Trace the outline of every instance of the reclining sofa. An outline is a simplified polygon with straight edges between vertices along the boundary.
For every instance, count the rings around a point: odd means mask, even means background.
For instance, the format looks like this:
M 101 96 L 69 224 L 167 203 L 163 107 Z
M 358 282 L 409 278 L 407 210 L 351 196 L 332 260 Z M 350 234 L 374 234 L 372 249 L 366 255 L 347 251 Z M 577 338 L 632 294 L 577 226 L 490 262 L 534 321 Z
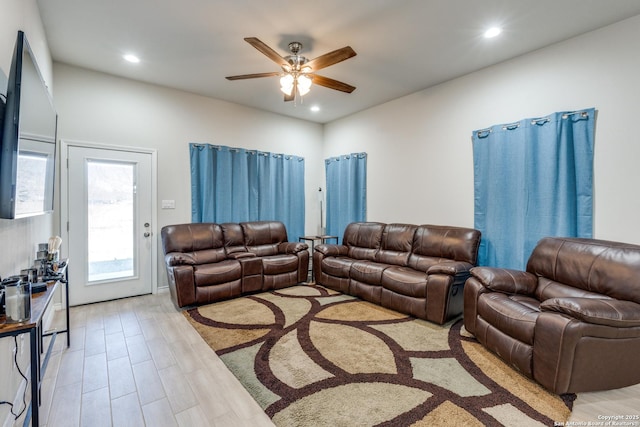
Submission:
M 525 271 L 483 267 L 474 267 L 464 289 L 464 324 L 467 331 L 475 335 L 478 341 L 524 375 L 536 381 L 549 390 L 559 394 L 611 389 L 640 383 L 640 267 L 640 246 L 599 240 L 571 238 L 544 238 L 537 244 L 528 261 Z
M 418 318 L 441 324 L 462 313 L 463 307 L 463 287 L 471 269 L 476 263 L 481 233 L 476 229 L 431 225 L 387 224 L 376 222 L 356 222 L 346 227 L 341 245 L 325 244 L 315 246 L 313 257 L 313 269 L 316 282 L 321 285 Z
M 254 292 L 277 289 L 293 285 L 307 280 L 309 260 L 308 246 L 303 243 L 288 242 L 286 229 L 283 223 L 275 221 L 250 222 L 218 224 L 214 223 L 199 223 L 172 225 L 162 227 L 161 234 L 171 297 L 177 307 L 205 304 Z

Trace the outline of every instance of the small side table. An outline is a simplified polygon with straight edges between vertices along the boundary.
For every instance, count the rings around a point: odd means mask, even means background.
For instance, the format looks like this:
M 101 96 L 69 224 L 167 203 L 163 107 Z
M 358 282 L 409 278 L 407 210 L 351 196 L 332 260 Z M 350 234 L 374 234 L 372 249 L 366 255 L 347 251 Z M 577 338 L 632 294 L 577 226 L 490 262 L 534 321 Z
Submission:
M 0 316 L 0 338 L 12 336 L 16 337 L 22 334 L 29 334 L 30 340 L 30 370 L 31 402 L 27 408 L 23 426 L 27 426 L 30 422 L 33 427 L 39 427 L 39 408 L 41 400 L 40 388 L 55 341 L 57 333 L 65 333 L 67 337 L 67 348 L 70 344 L 69 304 L 68 291 L 68 271 L 65 266 L 63 270 L 59 271 L 60 276 L 58 280 L 48 282 L 46 291 L 31 295 L 31 318 L 20 323 L 5 323 L 5 315 Z M 52 298 L 59 286 L 65 286 L 66 329 L 52 332 L 43 332 L 43 317 L 52 300 Z M 44 352 L 43 337 L 52 336 L 43 361 L 42 354 Z
M 327 243 L 332 240 L 335 240 L 335 244 L 338 244 L 338 236 L 326 235 L 315 235 L 313 236 L 303 236 L 299 237 L 299 242 L 304 242 L 302 241 L 310 242 L 310 258 L 309 267 L 312 283 L 314 280 L 313 266 L 312 263 L 314 250 L 315 246 L 315 242 L 318 241 L 322 244 Z

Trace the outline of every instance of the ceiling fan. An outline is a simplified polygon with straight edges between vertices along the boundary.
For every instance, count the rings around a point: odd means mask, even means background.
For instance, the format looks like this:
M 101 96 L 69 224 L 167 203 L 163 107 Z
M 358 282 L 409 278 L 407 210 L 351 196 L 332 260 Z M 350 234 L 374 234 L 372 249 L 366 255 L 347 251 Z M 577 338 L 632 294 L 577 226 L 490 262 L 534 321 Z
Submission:
M 356 88 L 348 84 L 330 78 L 315 74 L 316 71 L 356 56 L 356 52 L 349 46 L 338 49 L 310 60 L 298 53 L 303 48 L 300 42 L 292 42 L 288 44 L 291 54 L 284 57 L 254 36 L 243 39 L 281 67 L 281 71 L 229 76 L 225 78 L 229 80 L 237 80 L 276 76 L 280 76 L 281 91 L 285 94 L 284 101 L 294 101 L 296 94 L 304 96 L 309 90 L 312 83 L 325 87 L 347 93 L 353 92 Z

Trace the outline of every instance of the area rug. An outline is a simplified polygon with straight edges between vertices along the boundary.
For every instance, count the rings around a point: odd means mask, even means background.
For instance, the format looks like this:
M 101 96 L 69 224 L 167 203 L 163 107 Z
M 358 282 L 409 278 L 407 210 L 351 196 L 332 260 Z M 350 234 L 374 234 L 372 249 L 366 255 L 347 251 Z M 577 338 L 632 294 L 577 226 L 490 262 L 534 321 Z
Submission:
M 567 422 L 574 395 L 560 397 L 549 393 L 502 362 L 465 332 L 460 318 L 442 326 L 416 319 L 318 286 L 304 285 L 240 298 L 188 310 L 184 313 L 194 327 L 251 394 L 277 426 L 473 426 L 494 425 L 517 426 L 547 426 Z

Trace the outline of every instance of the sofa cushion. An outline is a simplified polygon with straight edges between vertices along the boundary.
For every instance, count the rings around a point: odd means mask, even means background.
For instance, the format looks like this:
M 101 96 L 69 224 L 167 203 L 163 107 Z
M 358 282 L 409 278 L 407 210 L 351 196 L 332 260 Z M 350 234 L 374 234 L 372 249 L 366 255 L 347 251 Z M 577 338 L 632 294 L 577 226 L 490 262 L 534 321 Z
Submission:
M 244 236 L 242 228 L 239 223 L 225 223 L 220 225 L 222 231 L 224 239 L 224 245 L 226 253 L 229 255 L 240 252 L 247 252 L 247 250 L 244 241 Z
M 267 256 L 262 258 L 263 272 L 266 275 L 272 275 L 286 273 L 296 271 L 298 267 L 298 257 L 292 254 L 283 255 Z
M 350 272 L 350 278 L 370 285 L 381 285 L 382 273 L 391 265 L 378 263 L 370 261 L 356 261 L 351 265 Z
M 536 298 L 541 301 L 544 301 L 551 298 L 584 298 L 607 299 L 612 299 L 605 295 L 578 288 L 554 281 L 544 277 L 537 277 L 537 285 L 535 293 Z
M 165 254 L 172 252 L 193 252 L 215 248 L 222 248 L 224 244 L 222 230 L 218 224 L 210 223 L 195 223 L 189 224 L 174 225 L 163 227 L 162 234 L 162 243 Z
M 427 256 L 418 255 L 412 252 L 409 257 L 407 266 L 415 270 L 421 271 L 426 273 L 431 267 L 437 265 L 441 260 L 440 258 L 436 258 Z
M 225 259 L 227 255 L 222 247 L 217 249 L 211 249 L 192 252 L 186 252 L 182 253 L 178 252 L 171 252 L 164 257 L 169 266 L 187 265 L 195 265 L 211 263 L 215 263 Z
M 346 257 L 328 257 L 323 259 L 322 260 L 322 271 L 328 275 L 341 278 L 349 278 L 351 266 L 356 260 Z
M 235 260 L 225 260 L 210 264 L 194 265 L 194 282 L 196 287 L 216 285 L 240 279 L 241 277 L 241 266 L 239 261 Z
M 455 227 L 432 225 L 420 225 L 417 229 L 414 235 L 413 244 L 413 254 L 422 256 L 462 261 L 475 265 L 477 261 L 477 254 L 480 241 L 480 232 L 474 229 Z
M 426 273 L 412 269 L 408 267 L 398 267 L 394 266 L 388 268 L 383 272 L 382 281 L 382 286 L 385 288 L 398 294 L 404 295 L 416 298 L 426 298 L 427 292 L 427 277 Z
M 527 271 L 542 277 L 577 288 L 587 291 L 604 295 L 621 300 L 627 300 L 640 303 L 640 246 L 624 243 L 590 239 L 548 237 L 540 240 L 529 258 L 527 265 Z
M 259 256 L 268 256 L 278 254 L 278 248 L 280 243 L 287 242 L 287 235 L 285 227 L 283 223 L 276 221 L 256 221 L 254 222 L 247 222 L 239 223 L 243 231 L 246 246 L 248 251 L 255 253 Z
M 519 295 L 512 296 L 497 292 L 492 293 L 486 293 L 479 296 L 477 304 L 477 314 L 488 323 L 509 336 L 529 345 L 533 345 L 534 333 L 536 321 L 540 313 L 539 307 L 540 303 L 535 298 Z
M 384 224 L 375 222 L 355 222 L 348 225 L 345 230 L 342 244 L 348 247 L 348 256 L 355 259 L 368 260 L 373 261 L 380 246 L 382 235 L 384 228 Z
M 381 263 L 406 266 L 412 249 L 413 239 L 417 226 L 408 224 L 387 224 L 384 228 L 382 236 L 380 248 L 376 254 L 376 261 Z
M 173 266 L 180 265 L 191 265 L 207 263 L 214 263 L 219 261 L 225 259 L 224 246 L 222 230 L 218 224 L 208 223 L 193 223 L 195 224 L 174 225 L 164 227 L 161 234 L 164 252 L 167 255 L 166 260 L 168 264 Z

